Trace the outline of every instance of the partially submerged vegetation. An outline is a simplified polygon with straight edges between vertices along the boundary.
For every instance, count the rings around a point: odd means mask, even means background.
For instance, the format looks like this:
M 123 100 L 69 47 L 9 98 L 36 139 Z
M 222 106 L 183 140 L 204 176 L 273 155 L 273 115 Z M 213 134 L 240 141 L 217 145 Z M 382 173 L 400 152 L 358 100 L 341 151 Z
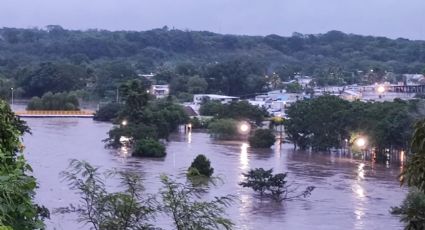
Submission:
M 79 110 L 79 102 L 78 98 L 74 94 L 64 93 L 53 93 L 49 92 L 44 94 L 41 98 L 37 97 L 33 97 L 28 104 L 26 109 L 29 110 L 55 110 L 74 111 Z
M 293 184 L 289 183 L 286 178 L 288 173 L 283 173 L 273 174 L 273 169 L 266 170 L 261 168 L 250 169 L 247 173 L 243 173 L 244 180 L 238 184 L 244 187 L 250 188 L 256 192 L 259 193 L 260 197 L 269 197 L 278 202 L 300 198 L 305 198 L 311 195 L 311 192 L 316 188 L 313 186 L 308 186 L 305 190 L 301 192 L 297 192 Z
M 314 99 L 298 101 L 292 105 L 287 110 L 287 114 L 288 118 L 284 122 L 285 131 L 289 138 L 294 144 L 294 146 L 303 149 L 311 148 L 317 151 L 326 151 L 332 148 L 343 148 L 346 144 L 351 145 L 354 137 L 359 136 L 365 136 L 368 140 L 368 146 L 376 148 L 377 153 L 383 153 L 384 149 L 403 150 L 409 149 L 409 140 L 411 136 L 413 124 L 417 118 L 423 115 L 423 104 L 418 100 L 406 101 L 396 99 L 392 102 L 367 102 L 357 101 L 349 102 L 335 96 L 325 95 Z
M 234 223 L 226 217 L 225 210 L 233 201 L 233 197 L 229 195 L 214 198 L 210 201 L 204 201 L 199 198 L 200 194 L 206 192 L 205 188 L 191 185 L 190 183 L 181 183 L 165 175 L 160 176 L 162 185 L 156 196 L 145 192 L 142 183 L 142 178 L 135 172 L 108 171 L 102 172 L 97 168 L 84 161 L 72 160 L 68 171 L 63 171 L 63 178 L 68 182 L 71 189 L 81 196 L 81 202 L 61 208 L 55 211 L 62 213 L 77 213 L 80 223 L 89 225 L 95 229 L 118 229 L 122 230 L 141 229 L 158 229 L 154 220 L 156 216 L 164 214 L 172 220 L 173 227 L 179 230 L 196 229 L 232 229 Z M 106 184 L 109 179 L 117 179 L 121 182 L 118 191 L 114 192 L 108 191 Z
M 165 156 L 165 148 L 159 140 L 167 140 L 171 132 L 176 131 L 181 124 L 186 124 L 189 119 L 182 107 L 174 102 L 171 98 L 167 98 L 158 100 L 152 100 L 147 92 L 147 86 L 139 81 L 131 81 L 121 87 L 124 104 L 118 112 L 113 112 L 119 116 L 112 118 L 107 118 L 116 122 L 118 124 L 109 131 L 109 136 L 106 140 L 109 146 L 116 148 L 125 145 L 133 149 L 133 155 L 137 156 L 154 157 L 161 157 Z M 123 143 L 123 138 L 129 140 Z

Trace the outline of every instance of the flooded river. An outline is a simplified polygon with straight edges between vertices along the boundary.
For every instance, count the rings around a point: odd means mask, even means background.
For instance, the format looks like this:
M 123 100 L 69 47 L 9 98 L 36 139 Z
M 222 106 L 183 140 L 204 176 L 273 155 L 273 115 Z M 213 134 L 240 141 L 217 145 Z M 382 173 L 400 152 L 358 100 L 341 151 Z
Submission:
M 159 176 L 164 173 L 177 177 L 186 169 L 197 154 L 204 154 L 210 159 L 216 174 L 223 178 L 223 183 L 210 190 L 209 196 L 232 194 L 239 198 L 227 212 L 236 225 L 236 229 L 293 229 L 297 230 L 314 229 L 403 229 L 397 218 L 389 214 L 390 207 L 399 204 L 406 194 L 406 189 L 400 188 L 397 177 L 401 169 L 400 164 L 384 165 L 337 155 L 296 152 L 292 151 L 292 145 L 286 144 L 267 150 L 250 150 L 243 142 L 217 142 L 209 138 L 208 134 L 203 133 L 179 134 L 173 135 L 167 146 L 168 155 L 163 159 L 144 159 L 128 157 L 125 149 L 117 151 L 104 148 L 103 141 L 112 124 L 96 122 L 89 119 L 34 119 L 25 119 L 32 130 L 33 135 L 25 135 L 24 140 L 28 160 L 33 167 L 39 185 L 36 200 L 50 209 L 66 206 L 70 203 L 75 203 L 78 198 L 60 178 L 59 173 L 67 167 L 70 159 L 86 160 L 94 165 L 104 168 L 134 169 L 142 173 L 147 192 L 155 193 L 160 186 Z M 281 204 L 258 200 L 250 190 L 242 188 L 238 185 L 242 178 L 241 173 L 255 167 L 273 168 L 275 172 L 289 172 L 289 179 L 301 187 L 316 186 L 311 197 L 304 200 L 292 201 Z M 62 229 L 67 230 L 88 229 L 75 221 L 75 216 L 54 214 L 51 219 L 47 221 L 48 229 Z M 169 225 L 169 220 L 159 217 L 157 221 L 164 229 L 172 229 Z

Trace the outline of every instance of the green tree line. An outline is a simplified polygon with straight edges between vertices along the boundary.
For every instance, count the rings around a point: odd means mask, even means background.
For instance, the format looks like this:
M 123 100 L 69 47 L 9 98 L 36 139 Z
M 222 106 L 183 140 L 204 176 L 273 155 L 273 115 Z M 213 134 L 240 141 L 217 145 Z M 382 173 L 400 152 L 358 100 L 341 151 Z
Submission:
M 187 94 L 210 92 L 232 95 L 244 95 L 259 92 L 275 85 L 268 76 L 277 76 L 282 81 L 290 80 L 297 74 L 314 76 L 318 85 L 337 85 L 349 83 L 366 83 L 385 80 L 394 81 L 401 80 L 399 73 L 422 73 L 424 69 L 425 55 L 425 42 L 405 39 L 396 39 L 348 34 L 338 31 L 331 31 L 323 34 L 309 35 L 296 33 L 288 38 L 276 35 L 256 36 L 223 35 L 205 31 L 185 31 L 165 28 L 144 31 L 69 30 L 53 25 L 42 29 L 35 29 L 0 28 L 0 96 L 8 98 L 11 85 L 15 87 L 20 95 L 27 97 L 40 96 L 49 91 L 53 93 L 83 89 L 88 90 L 91 97 L 111 97 L 115 95 L 117 86 L 144 73 L 158 73 L 154 83 L 171 83 L 173 94 L 185 100 L 189 98 Z
M 312 147 L 315 150 L 325 151 L 334 148 L 340 148 L 351 142 L 357 136 L 365 136 L 368 140 L 369 147 L 375 147 L 378 153 L 384 151 L 384 149 L 403 150 L 409 149 L 409 143 L 414 123 L 419 117 L 423 116 L 423 103 L 417 100 L 409 101 L 404 101 L 397 99 L 392 102 L 365 102 L 359 101 L 349 102 L 334 96 L 327 95 L 308 100 L 298 101 L 289 107 L 287 111 L 288 118 L 284 123 L 286 133 L 295 146 L 304 149 Z

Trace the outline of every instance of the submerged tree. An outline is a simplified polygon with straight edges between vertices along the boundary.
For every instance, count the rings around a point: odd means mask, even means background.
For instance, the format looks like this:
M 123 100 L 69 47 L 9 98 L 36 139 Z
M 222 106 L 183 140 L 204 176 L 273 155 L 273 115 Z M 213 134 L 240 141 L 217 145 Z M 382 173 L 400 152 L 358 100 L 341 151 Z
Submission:
M 276 141 L 275 135 L 271 129 L 257 129 L 251 137 L 249 137 L 249 143 L 251 147 L 256 148 L 270 148 Z
M 259 193 L 261 197 L 265 196 L 270 197 L 274 200 L 279 201 L 289 200 L 304 197 L 304 198 L 311 195 L 311 192 L 316 188 L 313 186 L 309 186 L 303 191 L 299 193 L 296 192 L 297 188 L 295 187 L 286 180 L 287 173 L 283 173 L 273 174 L 273 169 L 265 170 L 262 168 L 255 168 L 257 169 L 252 169 L 247 173 L 243 173 L 244 178 L 245 177 L 244 181 L 239 184 L 244 187 L 252 188 L 254 191 Z
M 80 204 L 72 204 L 68 207 L 58 209 L 57 211 L 61 213 L 77 213 L 79 218 L 79 222 L 91 225 L 94 229 L 98 230 L 121 229 L 119 230 L 142 229 L 153 229 L 149 221 L 153 219 L 156 210 L 154 199 L 142 193 L 144 190 L 141 184 L 141 179 L 138 174 L 129 172 L 120 172 L 108 171 L 104 173 L 99 172 L 99 168 L 95 167 L 84 161 L 72 160 L 70 164 L 70 170 L 63 172 L 63 178 L 69 182 L 69 187 L 80 195 Z M 120 186 L 123 191 L 113 192 L 107 191 L 106 184 L 106 178 L 114 175 L 120 178 Z
M 191 165 L 188 170 L 188 175 L 191 176 L 200 176 L 211 177 L 214 171 L 214 167 L 213 169 L 211 166 L 210 160 L 205 156 L 206 155 L 200 154 L 192 161 Z
M 200 229 L 206 230 L 223 229 L 232 229 L 233 224 L 232 221 L 224 216 L 225 211 L 232 201 L 232 196 L 215 197 L 213 201 L 200 201 L 200 194 L 206 191 L 200 187 L 195 187 L 189 184 L 183 184 L 175 181 L 166 176 L 162 176 L 161 179 L 163 187 L 160 193 L 162 201 L 162 208 L 165 213 L 172 217 L 174 225 L 177 230 Z
M 9 105 L 0 99 L 0 229 L 17 229 L 21 230 L 44 229 L 43 219 L 50 215 L 47 209 L 39 206 L 33 202 L 36 186 L 37 188 L 36 180 L 33 176 L 27 175 L 32 172 L 31 166 L 26 161 L 22 153 L 24 148 L 19 138 L 26 132 L 30 132 L 25 123 L 18 118 L 10 109 Z
M 84 161 L 72 160 L 68 171 L 63 172 L 62 176 L 69 183 L 69 187 L 80 195 L 80 203 L 55 210 L 60 213 L 76 213 L 81 223 L 89 225 L 96 230 L 136 230 L 161 229 L 153 225 L 156 215 L 164 213 L 172 219 L 176 229 L 181 230 L 201 229 L 205 230 L 230 229 L 234 224 L 224 216 L 225 210 L 232 201 L 232 196 L 217 197 L 210 201 L 201 201 L 201 195 L 206 192 L 205 188 L 177 182 L 166 176 L 161 176 L 162 187 L 159 191 L 159 202 L 156 196 L 145 193 L 140 176 L 134 172 L 126 172 L 110 170 L 103 172 Z M 107 185 L 109 178 L 120 180 L 120 190 L 111 193 L 110 189 L 115 189 Z

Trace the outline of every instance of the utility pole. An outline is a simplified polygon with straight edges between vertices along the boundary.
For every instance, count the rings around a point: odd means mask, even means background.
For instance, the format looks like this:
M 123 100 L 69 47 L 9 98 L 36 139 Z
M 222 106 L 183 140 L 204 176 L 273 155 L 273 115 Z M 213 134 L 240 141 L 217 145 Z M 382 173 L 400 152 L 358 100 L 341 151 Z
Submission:
M 11 108 L 13 112 L 14 102 L 14 89 L 12 86 L 11 91 Z

